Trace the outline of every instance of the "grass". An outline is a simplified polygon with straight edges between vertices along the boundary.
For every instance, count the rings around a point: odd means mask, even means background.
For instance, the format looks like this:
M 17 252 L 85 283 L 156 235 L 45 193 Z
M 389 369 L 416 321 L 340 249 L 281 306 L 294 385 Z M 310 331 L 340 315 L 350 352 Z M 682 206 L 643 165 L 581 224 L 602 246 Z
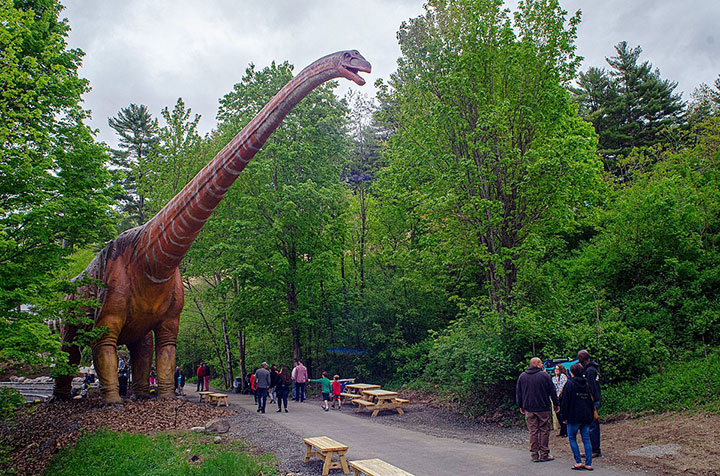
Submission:
M 236 476 L 260 476 L 277 475 L 277 470 L 271 463 L 272 457 L 268 455 L 254 457 L 246 454 L 242 442 L 224 440 L 219 444 L 214 443 L 212 436 L 189 433 L 165 433 L 152 436 L 113 432 L 108 430 L 103 430 L 98 432 L 86 435 L 79 439 L 76 445 L 60 452 L 54 457 L 45 473 L 46 476 L 126 476 L 130 475 L 145 476 L 154 476 L 215 475 L 224 474 Z M 189 462 L 194 456 L 199 458 L 196 463 Z
M 603 390 L 603 401 L 602 414 L 629 413 L 636 413 L 654 411 L 700 409 L 712 413 L 720 411 L 718 396 L 720 392 L 720 354 L 713 352 L 706 360 L 703 356 L 680 360 L 664 368 L 662 373 L 653 374 L 637 382 L 620 384 Z

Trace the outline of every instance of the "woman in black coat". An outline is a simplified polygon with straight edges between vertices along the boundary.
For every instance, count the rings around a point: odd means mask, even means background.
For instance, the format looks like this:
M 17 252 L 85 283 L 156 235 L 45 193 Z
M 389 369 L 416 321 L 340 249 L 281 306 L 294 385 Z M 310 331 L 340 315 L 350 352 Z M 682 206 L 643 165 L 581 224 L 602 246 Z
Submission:
M 564 386 L 560 412 L 562 420 L 567 424 L 567 432 L 570 446 L 576 463 L 571 469 L 576 470 L 592 470 L 592 448 L 589 433 L 590 425 L 593 420 L 594 412 L 594 404 L 591 397 L 586 379 L 582 376 L 584 370 L 582 364 L 576 363 L 571 368 L 572 377 Z M 585 451 L 585 464 L 581 463 L 580 451 L 576 439 L 579 430 Z

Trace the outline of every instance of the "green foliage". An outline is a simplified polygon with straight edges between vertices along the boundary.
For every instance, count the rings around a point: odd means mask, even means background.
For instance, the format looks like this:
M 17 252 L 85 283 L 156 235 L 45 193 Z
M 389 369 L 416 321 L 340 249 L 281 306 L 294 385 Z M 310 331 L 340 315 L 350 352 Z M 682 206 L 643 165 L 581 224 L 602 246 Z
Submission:
M 21 407 L 25 404 L 25 398 L 17 390 L 10 388 L 0 388 L 0 421 L 3 421 L 12 416 L 15 410 Z
M 716 400 L 720 387 L 720 354 L 716 351 L 706 356 L 685 354 L 659 367 L 657 372 L 636 382 L 626 382 L 603 390 L 603 414 L 628 412 L 663 411 L 672 410 L 679 411 L 699 406 Z
M 269 459 L 266 455 L 256 459 L 243 452 L 243 445 L 239 442 L 231 442 L 219 445 L 212 442 L 211 437 L 188 434 L 161 434 L 154 436 L 139 435 L 102 430 L 96 433 L 86 435 L 79 439 L 75 446 L 59 452 L 53 459 L 45 474 L 49 476 L 75 475 L 81 473 L 89 476 L 136 475 L 206 475 L 229 474 L 245 476 L 258 476 L 266 474 L 276 475 L 276 469 L 269 463 Z M 187 460 L 194 455 L 200 456 L 199 464 L 192 464 Z
M 107 154 L 105 148 L 95 143 L 92 131 L 83 124 L 89 113 L 81 108 L 81 95 L 89 90 L 88 82 L 77 75 L 83 54 L 81 50 L 67 48 L 66 39 L 69 26 L 58 18 L 63 7 L 56 1 L 4 2 L 0 3 L 0 20 L 4 27 L 0 32 L 0 162 L 0 359 L 28 363 L 48 363 L 58 356 L 57 337 L 52 335 L 43 322 L 58 317 L 57 301 L 64 290 L 58 280 L 74 247 L 102 241 L 110 235 L 109 204 L 112 193 L 109 187 L 110 176 L 106 166 Z

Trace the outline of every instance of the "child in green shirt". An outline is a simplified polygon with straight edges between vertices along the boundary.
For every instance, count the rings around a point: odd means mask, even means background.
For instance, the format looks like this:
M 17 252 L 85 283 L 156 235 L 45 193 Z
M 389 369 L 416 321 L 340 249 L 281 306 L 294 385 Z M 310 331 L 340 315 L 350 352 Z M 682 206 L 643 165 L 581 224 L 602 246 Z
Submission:
M 322 387 L 322 394 L 323 402 L 322 407 L 324 411 L 329 411 L 329 404 L 331 389 L 331 382 L 328 377 L 328 372 L 324 371 L 320 379 L 309 379 L 310 382 L 316 382 L 321 383 Z

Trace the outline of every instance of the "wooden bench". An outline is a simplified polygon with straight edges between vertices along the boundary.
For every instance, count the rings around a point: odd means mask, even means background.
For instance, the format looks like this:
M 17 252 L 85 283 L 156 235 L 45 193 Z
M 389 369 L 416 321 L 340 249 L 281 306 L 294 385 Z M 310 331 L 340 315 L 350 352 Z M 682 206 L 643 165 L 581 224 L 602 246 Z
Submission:
M 217 407 L 224 403 L 224 406 L 228 407 L 228 395 L 219 393 L 211 393 L 207 395 L 208 403 L 212 403 L 215 402 Z
M 354 471 L 354 476 L 359 476 L 362 474 L 369 476 L 414 476 L 412 474 L 394 466 L 380 459 L 368 459 L 366 460 L 350 461 L 349 465 Z
M 374 409 L 376 405 L 374 402 L 372 402 L 365 400 L 357 398 L 356 398 L 352 400 L 353 405 L 354 404 L 358 404 L 358 412 L 362 412 L 365 408 L 372 409 Z
M 209 395 L 214 392 L 206 391 L 201 391 L 197 393 L 200 395 L 200 402 L 207 401 L 208 399 L 208 395 Z
M 304 438 L 304 442 L 306 446 L 305 462 L 309 462 L 311 456 L 317 456 L 324 460 L 322 475 L 324 476 L 328 475 L 330 469 L 342 469 L 345 474 L 350 474 L 345 455 L 349 447 L 325 436 L 320 437 Z M 333 461 L 332 459 L 337 454 L 339 461 Z M 312 449 L 317 447 L 317 452 Z

